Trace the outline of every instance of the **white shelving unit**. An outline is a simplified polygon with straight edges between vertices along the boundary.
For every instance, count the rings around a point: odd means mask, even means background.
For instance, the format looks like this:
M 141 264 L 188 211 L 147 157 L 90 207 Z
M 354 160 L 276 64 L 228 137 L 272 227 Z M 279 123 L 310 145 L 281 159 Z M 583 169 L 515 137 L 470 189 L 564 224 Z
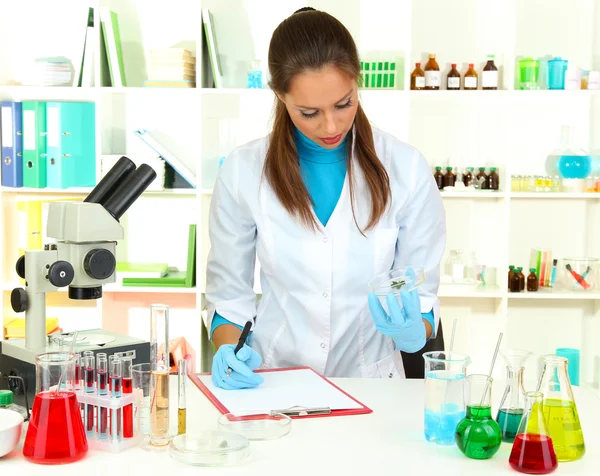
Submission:
M 274 97 L 270 90 L 244 90 L 246 72 L 255 58 L 265 65 L 272 29 L 295 10 L 307 5 L 332 13 L 350 29 L 362 54 L 378 50 L 388 50 L 403 57 L 401 90 L 361 90 L 361 102 L 372 124 L 419 148 L 433 166 L 497 166 L 502 177 L 500 193 L 442 193 L 448 222 L 447 250 L 459 248 L 475 252 L 479 261 L 496 270 L 496 284 L 474 290 L 451 286 L 440 286 L 443 320 L 448 338 L 453 318 L 459 319 L 455 347 L 472 356 L 471 372 L 487 371 L 498 332 L 504 332 L 504 346 L 526 347 L 539 356 L 563 345 L 582 349 L 582 380 L 597 387 L 600 383 L 600 293 L 563 293 L 558 290 L 513 294 L 504 289 L 508 264 L 527 266 L 531 247 L 552 248 L 555 256 L 600 256 L 600 194 L 511 193 L 510 175 L 543 173 L 546 155 L 558 145 L 560 126 L 566 122 L 577 126 L 581 148 L 600 149 L 600 91 L 515 91 L 516 60 L 523 56 L 560 56 L 585 69 L 600 70 L 600 0 L 509 0 L 502 2 L 471 0 L 260 0 L 181 0 L 169 3 L 156 0 L 94 0 L 91 6 L 109 7 L 119 15 L 127 87 L 105 87 L 98 61 L 95 87 L 73 88 L 22 87 L 13 84 L 21 64 L 38 56 L 63 55 L 74 60 L 80 52 L 86 6 L 77 0 L 60 0 L 49 5 L 41 0 L 25 0 L 0 6 L 0 99 L 89 100 L 97 103 L 97 154 L 141 155 L 149 153 L 130 131 L 140 127 L 156 131 L 166 147 L 197 172 L 199 188 L 193 191 L 152 192 L 143 195 L 125 215 L 126 239 L 118 247 L 130 256 L 180 261 L 184 228 L 190 220 L 198 221 L 197 288 L 190 290 L 108 287 L 99 303 L 69 302 L 64 293 L 50 299 L 51 309 L 73 328 L 99 325 L 144 337 L 147 305 L 159 299 L 173 306 L 174 335 L 186 335 L 202 356 L 208 353 L 199 314 L 203 308 L 204 270 L 208 249 L 207 216 L 219 159 L 236 146 L 268 133 Z M 488 54 L 495 54 L 501 77 L 500 91 L 408 91 L 409 77 L 416 61 L 426 62 L 428 52 L 436 53 L 443 79 L 453 62 L 463 74 L 471 61 L 480 72 Z M 14 207 L 17 200 L 84 196 L 88 190 L 4 190 L 0 188 L 2 252 L 0 258 L 4 291 L 0 300 L 5 316 L 10 314 L 8 283 L 13 283 L 14 247 L 18 240 Z M 147 71 L 150 48 L 187 47 L 197 58 L 197 89 L 154 89 L 141 87 Z M 204 89 L 207 58 L 202 56 L 201 6 L 212 10 L 226 89 Z M 54 35 L 46 35 L 48 22 L 56 25 Z M 529 366 L 537 373 L 537 363 L 531 358 Z M 27 35 L 21 33 L 21 24 L 28 24 Z M 18 50 L 12 38 L 22 38 Z M 496 365 L 497 376 L 503 373 L 502 365 Z

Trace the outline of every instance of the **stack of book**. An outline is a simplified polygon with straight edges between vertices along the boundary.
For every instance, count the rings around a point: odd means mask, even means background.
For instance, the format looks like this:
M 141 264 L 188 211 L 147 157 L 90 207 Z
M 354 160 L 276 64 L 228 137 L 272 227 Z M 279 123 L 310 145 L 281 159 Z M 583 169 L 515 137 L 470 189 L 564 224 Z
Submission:
M 34 62 L 27 65 L 23 75 L 22 84 L 26 86 L 70 86 L 73 80 L 73 75 L 74 69 L 71 61 L 63 57 L 52 57 L 50 58 L 38 58 Z
M 155 49 L 150 51 L 150 61 L 148 75 L 148 80 L 144 81 L 144 87 L 190 87 L 192 88 L 196 86 L 196 59 L 189 50 L 182 48 L 169 48 L 165 49 Z

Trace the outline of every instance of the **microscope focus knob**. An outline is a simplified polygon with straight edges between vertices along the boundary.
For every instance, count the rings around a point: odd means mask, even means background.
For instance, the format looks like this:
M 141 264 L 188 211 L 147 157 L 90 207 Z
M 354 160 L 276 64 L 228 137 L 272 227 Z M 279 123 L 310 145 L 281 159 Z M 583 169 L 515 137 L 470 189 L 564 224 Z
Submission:
M 22 279 L 25 279 L 25 257 L 24 255 L 19 257 L 17 261 L 15 266 L 17 275 Z
M 65 261 L 57 261 L 51 265 L 48 271 L 47 279 L 49 280 L 51 284 L 57 287 L 64 287 L 70 285 L 73 280 L 75 275 L 73 266 L 69 263 Z
M 27 296 L 26 291 L 22 288 L 14 288 L 11 293 L 11 306 L 14 311 L 18 313 L 23 312 L 27 309 Z
M 87 253 L 84 259 L 83 266 L 86 273 L 92 278 L 101 280 L 111 277 L 115 271 L 116 267 L 116 260 L 113 254 L 108 249 L 93 249 Z

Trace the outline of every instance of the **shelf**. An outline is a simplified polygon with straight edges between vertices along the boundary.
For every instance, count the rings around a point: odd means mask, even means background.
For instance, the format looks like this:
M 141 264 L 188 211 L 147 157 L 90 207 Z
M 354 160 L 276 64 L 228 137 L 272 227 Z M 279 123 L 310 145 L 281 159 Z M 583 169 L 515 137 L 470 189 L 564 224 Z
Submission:
M 481 286 L 474 288 L 471 286 L 441 284 L 438 293 L 438 297 L 443 298 L 502 298 L 505 294 L 499 287 L 494 285 L 486 286 Z
M 55 87 L 33 86 L 0 85 L 0 96 L 8 96 L 17 100 L 94 100 L 99 89 L 87 87 L 79 87 L 59 86 Z
M 47 188 L 36 188 L 22 187 L 18 188 L 10 187 L 1 187 L 0 190 L 2 193 L 13 194 L 19 194 L 62 195 L 87 195 L 92 191 L 92 187 L 77 187 L 61 189 Z M 196 196 L 196 189 L 166 189 L 164 190 L 154 190 L 146 191 L 141 195 L 176 196 Z
M 488 192 L 484 191 L 476 192 L 447 192 L 443 191 L 439 193 L 443 198 L 454 199 L 480 199 L 484 200 L 489 199 L 500 199 L 506 196 L 505 192 L 501 191 L 497 192 Z
M 520 199 L 593 199 L 600 199 L 600 193 L 579 193 L 545 192 L 511 192 L 510 195 L 511 198 Z
M 536 292 L 507 293 L 508 300 L 538 300 L 542 299 L 557 300 L 596 300 L 600 299 L 600 292 L 573 292 L 542 288 Z

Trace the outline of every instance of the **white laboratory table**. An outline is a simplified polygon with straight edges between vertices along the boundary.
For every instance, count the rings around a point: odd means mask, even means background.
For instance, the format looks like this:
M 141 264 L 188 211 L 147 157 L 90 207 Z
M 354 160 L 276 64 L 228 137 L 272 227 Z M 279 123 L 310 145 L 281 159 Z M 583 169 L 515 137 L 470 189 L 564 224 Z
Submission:
M 334 382 L 373 410 L 372 414 L 293 420 L 290 434 L 278 440 L 250 442 L 250 454 L 243 465 L 223 468 L 203 468 L 188 466 L 171 459 L 168 453 L 149 453 L 139 448 L 133 448 L 118 454 L 90 451 L 84 459 L 76 463 L 60 466 L 41 466 L 28 463 L 22 456 L 21 445 L 12 453 L 0 459 L 0 474 L 70 475 L 85 476 L 95 475 L 112 476 L 119 474 L 142 475 L 243 475 L 247 476 L 292 475 L 357 475 L 392 474 L 406 476 L 437 475 L 444 476 L 517 475 L 507 463 L 512 445 L 505 443 L 491 460 L 479 461 L 466 458 L 455 446 L 445 447 L 425 442 L 423 435 L 423 402 L 424 382 L 419 380 L 379 379 L 333 379 Z M 559 464 L 554 475 L 600 475 L 600 397 L 591 391 L 574 388 L 586 443 L 586 455 L 579 461 Z M 216 428 L 216 420 L 220 414 L 195 386 L 188 380 L 187 432 Z M 176 395 L 176 377 L 172 377 L 172 395 Z

